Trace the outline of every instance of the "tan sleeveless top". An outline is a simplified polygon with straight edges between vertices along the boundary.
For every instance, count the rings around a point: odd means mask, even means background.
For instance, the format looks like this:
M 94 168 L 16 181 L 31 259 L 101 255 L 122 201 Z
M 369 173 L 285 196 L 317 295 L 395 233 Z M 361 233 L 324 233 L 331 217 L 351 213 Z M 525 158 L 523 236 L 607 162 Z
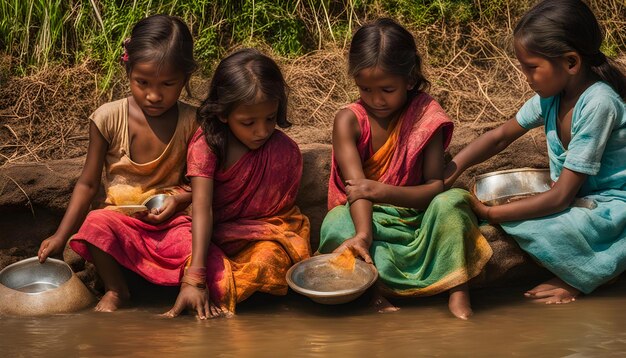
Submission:
M 104 205 L 132 205 L 141 203 L 150 196 L 159 193 L 167 193 L 171 194 L 180 190 L 186 161 L 187 146 L 189 141 L 197 128 L 196 117 L 196 107 L 178 101 L 179 116 L 175 132 L 162 154 L 152 161 L 140 164 L 132 161 L 130 157 L 130 152 L 128 128 L 128 98 L 115 101 L 107 103 L 98 108 L 90 117 L 105 139 L 109 144 L 105 159 L 105 174 L 104 185 L 106 197 Z

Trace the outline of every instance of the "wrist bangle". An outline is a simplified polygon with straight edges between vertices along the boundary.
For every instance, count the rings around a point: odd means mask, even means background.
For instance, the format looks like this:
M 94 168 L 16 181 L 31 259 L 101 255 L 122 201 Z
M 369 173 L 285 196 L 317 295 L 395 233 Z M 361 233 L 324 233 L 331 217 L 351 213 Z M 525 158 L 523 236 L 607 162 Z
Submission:
M 206 289 L 206 283 L 205 281 L 201 281 L 188 276 L 189 275 L 184 275 L 181 281 L 181 284 L 184 283 L 197 288 L 200 289 Z

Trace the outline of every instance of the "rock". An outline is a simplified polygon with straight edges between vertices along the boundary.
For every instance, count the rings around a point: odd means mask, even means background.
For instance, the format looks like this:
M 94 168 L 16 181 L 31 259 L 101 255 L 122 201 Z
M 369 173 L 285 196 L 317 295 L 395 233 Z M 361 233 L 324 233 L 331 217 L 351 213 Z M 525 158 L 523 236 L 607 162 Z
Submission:
M 0 168 L 0 269 L 5 266 L 27 256 L 35 255 L 40 242 L 54 232 L 60 221 L 82 168 L 83 158 L 53 161 L 41 163 L 10 165 Z M 533 262 L 517 245 L 515 241 L 498 228 L 488 225 L 480 228 L 495 252 L 483 273 L 471 281 L 472 287 L 487 287 L 500 286 L 525 280 L 537 280 L 545 278 L 546 272 Z M 317 248 L 319 241 L 319 229 L 327 210 L 327 188 L 330 170 L 331 144 L 306 144 L 301 146 L 304 167 L 300 190 L 296 203 L 309 218 L 311 223 L 311 239 L 313 250 Z M 532 136 L 525 136 L 509 147 L 508 151 L 524 151 L 524 156 L 502 154 L 470 170 L 459 179 L 457 186 L 467 188 L 471 183 L 470 178 L 477 174 L 502 169 L 527 166 L 544 168 L 547 164 L 545 157 L 545 148 L 532 143 L 546 143 L 542 138 L 536 139 Z M 95 271 L 92 264 L 85 265 L 83 260 L 70 250 L 66 249 L 64 258 L 91 290 L 96 289 L 101 285 L 95 281 Z M 455 154 L 467 143 L 461 142 L 450 145 L 450 153 Z M 12 248 L 18 248 L 20 255 L 15 255 L 8 252 Z M 464 139 L 469 136 L 456 136 Z M 542 136 L 541 132 L 533 135 Z M 517 161 L 510 158 L 521 158 Z

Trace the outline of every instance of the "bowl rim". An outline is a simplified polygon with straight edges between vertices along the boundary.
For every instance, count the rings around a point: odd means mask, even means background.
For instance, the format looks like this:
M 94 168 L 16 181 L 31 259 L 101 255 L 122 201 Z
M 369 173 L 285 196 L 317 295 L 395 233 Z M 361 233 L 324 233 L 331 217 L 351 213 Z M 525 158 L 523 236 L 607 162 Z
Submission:
M 286 277 L 287 282 L 290 288 L 299 293 L 309 297 L 313 296 L 316 298 L 332 298 L 340 296 L 344 296 L 364 291 L 366 290 L 374 284 L 378 278 L 379 274 L 374 264 L 369 264 L 357 258 L 355 259 L 362 262 L 373 274 L 371 279 L 366 284 L 361 287 L 353 289 L 347 289 L 336 291 L 326 292 L 320 291 L 316 291 L 301 287 L 294 282 L 291 277 L 293 272 L 298 267 L 305 261 L 310 260 L 320 260 L 326 257 L 331 257 L 338 256 L 340 253 L 330 253 L 328 254 L 320 254 L 310 257 L 291 266 L 287 272 Z
M 169 196 L 169 194 L 163 193 L 157 193 L 159 194 L 155 194 L 148 197 L 143 201 L 141 205 L 146 206 L 147 202 L 157 197 L 161 197 L 159 196 L 165 197 Z
M 479 175 L 478 174 L 475 178 L 475 182 L 476 182 L 487 177 L 504 174 L 519 172 L 550 172 L 550 168 L 535 168 L 525 167 L 523 168 L 516 168 L 491 172 L 486 173 Z
M 8 265 L 1 270 L 0 271 L 0 275 L 2 275 L 8 269 L 12 268 L 15 266 L 20 266 L 28 264 L 32 262 L 33 261 L 39 261 L 39 258 L 36 256 L 28 258 L 27 258 Z M 65 261 L 49 257 L 48 257 L 44 263 L 41 263 L 42 265 L 45 264 L 49 261 L 55 264 L 59 264 L 67 268 L 73 273 L 73 271 L 71 268 Z

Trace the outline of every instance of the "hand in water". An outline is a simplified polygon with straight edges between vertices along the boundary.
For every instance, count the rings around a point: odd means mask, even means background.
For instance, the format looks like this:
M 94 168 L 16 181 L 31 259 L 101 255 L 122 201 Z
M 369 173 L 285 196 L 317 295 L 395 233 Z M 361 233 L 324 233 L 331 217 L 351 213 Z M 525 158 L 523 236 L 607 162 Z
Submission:
M 369 264 L 373 264 L 373 260 L 369 254 L 369 249 L 371 245 L 372 239 L 367 237 L 366 235 L 358 234 L 358 232 L 355 236 L 343 242 L 334 252 L 342 253 L 345 249 L 353 250 L 352 251 L 356 257 L 361 257 L 365 262 Z
M 169 318 L 177 317 L 185 308 L 190 308 L 196 312 L 198 318 L 203 319 L 211 318 L 225 315 L 221 308 L 209 303 L 208 293 L 207 289 L 202 289 L 183 283 L 181 289 L 174 305 L 169 311 L 162 315 Z

